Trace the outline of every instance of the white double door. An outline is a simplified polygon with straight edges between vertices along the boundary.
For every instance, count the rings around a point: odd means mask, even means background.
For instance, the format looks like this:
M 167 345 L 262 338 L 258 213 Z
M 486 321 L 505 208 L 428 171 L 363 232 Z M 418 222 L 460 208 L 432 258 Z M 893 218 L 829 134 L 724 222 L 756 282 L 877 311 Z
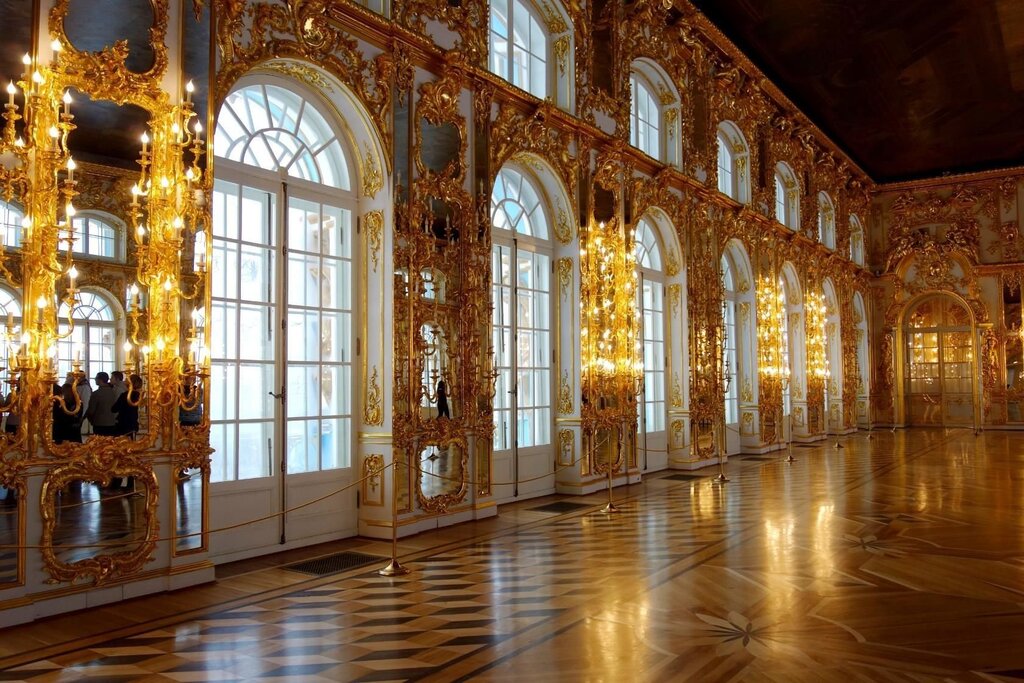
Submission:
M 239 527 L 211 534 L 210 553 L 219 563 L 355 534 L 357 529 L 356 490 L 354 486 L 352 404 L 354 380 L 353 279 L 354 201 L 340 193 L 327 193 L 293 179 L 267 178 L 264 183 L 247 173 L 234 182 L 227 162 L 220 161 L 214 189 L 211 340 L 211 441 L 213 446 L 209 528 Z
M 494 406 L 495 428 L 493 463 L 494 496 L 499 503 L 552 493 L 555 485 L 552 433 L 552 314 L 550 300 L 551 259 L 548 255 L 528 248 L 515 239 L 502 243 L 496 240 L 492 250 L 492 293 L 493 299 L 492 340 L 495 368 L 497 372 Z

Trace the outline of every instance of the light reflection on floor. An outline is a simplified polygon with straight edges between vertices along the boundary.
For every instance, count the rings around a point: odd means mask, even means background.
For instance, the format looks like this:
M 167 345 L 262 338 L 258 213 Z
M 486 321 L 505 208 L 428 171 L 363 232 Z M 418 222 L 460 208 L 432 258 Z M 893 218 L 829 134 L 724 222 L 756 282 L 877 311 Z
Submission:
M 52 657 L 3 674 L 37 681 L 135 677 L 151 681 L 267 678 L 310 681 L 428 680 L 637 681 L 991 681 L 1020 679 L 1024 666 L 1024 433 L 930 430 L 844 437 L 841 451 L 828 442 L 799 450 L 797 463 L 734 458 L 726 469 L 732 481 L 721 487 L 706 477 L 687 482 L 649 475 L 641 485 L 618 490 L 620 515 L 602 515 L 600 495 L 586 500 L 594 507 L 567 515 L 530 512 L 537 500 L 501 508 L 518 526 L 496 520 L 423 534 L 402 545 L 403 562 L 413 570 L 407 578 L 387 579 L 365 569 L 310 582 L 279 595 L 161 628 L 140 626 L 133 636 Z M 189 592 L 165 598 L 181 606 Z M 257 582 L 272 585 L 274 574 L 268 570 Z

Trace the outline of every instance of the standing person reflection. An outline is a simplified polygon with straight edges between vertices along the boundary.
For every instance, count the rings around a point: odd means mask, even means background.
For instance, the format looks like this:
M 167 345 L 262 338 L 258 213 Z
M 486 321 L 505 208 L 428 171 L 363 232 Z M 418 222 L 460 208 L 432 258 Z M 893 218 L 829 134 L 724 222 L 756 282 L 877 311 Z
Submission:
M 450 411 L 447 396 L 447 387 L 445 381 L 442 379 L 437 382 L 436 388 L 438 419 L 442 417 L 450 419 Z
M 139 427 L 139 409 L 138 405 L 141 399 L 142 378 L 136 374 L 132 374 L 129 379 L 130 387 L 126 392 L 118 396 L 112 408 L 116 415 L 115 434 L 120 435 L 129 435 L 134 439 Z
M 110 385 L 108 373 L 102 371 L 97 373 L 95 379 L 97 387 L 90 398 L 86 416 L 92 426 L 93 432 L 97 435 L 105 435 L 109 436 L 117 434 L 116 419 L 113 406 L 117 398 L 114 388 Z

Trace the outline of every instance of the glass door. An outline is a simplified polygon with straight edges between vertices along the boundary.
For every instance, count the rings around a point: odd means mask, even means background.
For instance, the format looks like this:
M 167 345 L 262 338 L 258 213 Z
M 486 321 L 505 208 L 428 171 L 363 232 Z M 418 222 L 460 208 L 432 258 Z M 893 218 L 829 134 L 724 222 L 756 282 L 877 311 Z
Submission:
M 244 184 L 218 178 L 214 190 L 213 291 L 211 413 L 213 457 L 211 509 L 220 523 L 232 524 L 258 518 L 267 518 L 219 538 L 213 554 L 230 559 L 283 543 L 307 543 L 356 531 L 354 489 L 337 493 L 351 480 L 352 434 L 352 243 L 354 228 L 352 211 L 305 187 L 301 192 L 285 183 Z M 322 501 L 308 506 L 304 503 L 326 496 Z
M 910 425 L 933 426 L 970 427 L 974 425 L 974 385 L 975 381 L 973 335 L 968 312 L 957 302 L 947 297 L 934 297 L 920 302 L 907 318 L 906 341 L 906 395 L 907 421 Z

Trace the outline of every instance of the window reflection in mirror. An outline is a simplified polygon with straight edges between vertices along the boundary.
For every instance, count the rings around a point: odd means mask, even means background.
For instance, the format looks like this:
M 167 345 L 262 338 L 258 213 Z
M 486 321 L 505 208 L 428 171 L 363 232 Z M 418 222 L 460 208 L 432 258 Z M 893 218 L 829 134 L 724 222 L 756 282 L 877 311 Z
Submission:
M 177 506 L 175 511 L 176 527 L 175 554 L 201 549 L 203 545 L 203 539 L 201 534 L 203 525 L 202 518 L 203 478 L 201 469 L 180 469 L 175 475 L 176 501 Z

